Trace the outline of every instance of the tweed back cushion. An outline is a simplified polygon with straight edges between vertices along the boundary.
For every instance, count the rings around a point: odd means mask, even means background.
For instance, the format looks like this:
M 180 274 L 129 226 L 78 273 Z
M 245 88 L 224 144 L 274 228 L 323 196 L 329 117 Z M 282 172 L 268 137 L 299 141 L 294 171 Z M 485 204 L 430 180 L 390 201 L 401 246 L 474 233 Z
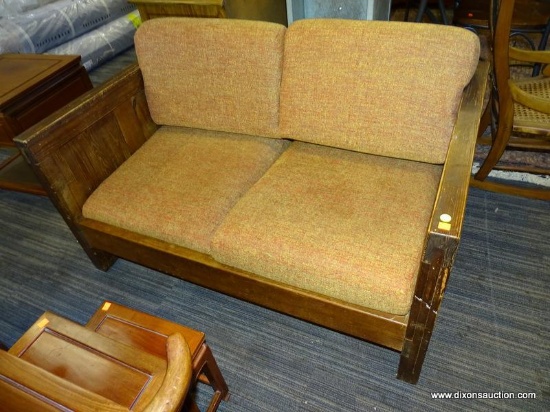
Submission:
M 285 27 L 274 23 L 219 19 L 173 18 L 147 20 L 136 32 L 135 43 L 137 58 L 143 74 L 146 95 L 153 120 L 160 125 L 183 126 L 255 135 L 272 136 L 277 134 L 279 107 L 279 97 Z
M 472 77 L 478 62 L 479 42 L 477 36 L 462 28 L 416 23 L 345 20 L 300 20 L 289 27 L 286 36 L 283 75 L 281 90 L 281 110 L 280 127 L 284 136 L 308 142 L 399 158 L 443 164 L 463 89 Z

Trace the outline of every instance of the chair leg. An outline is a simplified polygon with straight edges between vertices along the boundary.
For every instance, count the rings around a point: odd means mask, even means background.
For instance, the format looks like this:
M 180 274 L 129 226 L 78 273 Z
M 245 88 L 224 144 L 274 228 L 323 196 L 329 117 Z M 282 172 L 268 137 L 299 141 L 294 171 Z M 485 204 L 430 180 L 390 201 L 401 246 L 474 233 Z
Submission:
M 410 0 L 407 0 L 406 5 L 404 17 L 404 21 L 407 22 L 409 18 L 410 8 Z
M 490 172 L 498 162 L 502 156 L 507 146 L 512 133 L 513 123 L 513 103 L 510 101 L 505 104 L 501 102 L 500 112 L 498 118 L 497 131 L 487 155 L 479 170 L 474 176 L 476 180 L 485 180 Z
M 421 0 L 419 6 L 417 15 L 415 21 L 417 22 L 421 22 L 426 11 L 427 5 L 427 0 Z
M 507 145 L 507 141 L 499 140 L 499 132 L 497 132 L 497 138 L 493 142 L 486 157 L 477 173 L 475 174 L 474 178 L 477 180 L 485 180 L 491 171 L 498 162 L 503 154 L 505 150 Z
M 492 112 L 491 108 L 492 102 L 492 95 L 490 95 L 488 101 L 481 118 L 480 117 L 480 122 L 478 130 L 478 133 L 477 137 L 480 138 L 491 124 Z
M 420 3 L 418 9 L 417 15 L 414 22 L 420 22 L 423 20 L 424 14 L 428 15 L 428 16 L 432 22 L 437 23 L 437 19 L 430 9 L 427 7 L 428 0 L 420 0 Z M 446 13 L 445 4 L 444 0 L 439 0 L 438 5 L 441 15 L 441 22 L 446 25 L 449 24 Z M 404 21 L 407 21 L 408 19 L 409 6 L 407 2 L 407 8 Z
M 537 188 L 523 187 L 511 184 L 494 182 L 489 180 L 481 181 L 471 178 L 470 181 L 470 186 L 480 189 L 494 192 L 534 199 L 549 201 L 550 199 L 550 189 L 544 188 Z
M 447 17 L 445 5 L 445 1 L 443 0 L 438 0 L 438 4 L 441 15 L 441 20 L 444 25 L 448 25 L 449 23 Z
M 181 411 L 192 412 L 201 412 L 197 405 L 192 397 L 188 394 L 188 395 L 184 403 L 184 405 Z
M 193 366 L 195 381 L 199 380 L 204 381 L 201 375 L 206 376 L 206 381 L 214 390 L 214 395 L 207 410 L 208 412 L 212 412 L 216 411 L 221 401 L 223 400 L 227 401 L 230 396 L 228 387 L 215 360 L 209 347 L 204 343 L 200 349 L 198 354 L 195 359 Z

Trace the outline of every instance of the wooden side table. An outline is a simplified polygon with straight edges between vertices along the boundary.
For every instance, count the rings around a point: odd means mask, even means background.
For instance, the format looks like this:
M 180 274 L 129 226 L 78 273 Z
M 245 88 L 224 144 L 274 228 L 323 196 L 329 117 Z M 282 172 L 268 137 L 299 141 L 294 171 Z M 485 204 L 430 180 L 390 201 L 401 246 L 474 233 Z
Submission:
M 20 358 L 85 390 L 96 394 L 128 409 L 140 409 L 149 404 L 161 387 L 166 373 L 166 361 L 162 358 L 104 337 L 80 325 L 46 311 L 9 350 L 10 354 Z
M 218 18 L 230 18 L 269 21 L 287 25 L 286 4 L 286 0 L 257 0 L 253 1 L 239 0 L 127 0 L 132 4 L 136 5 L 139 11 L 142 21 L 154 18 L 172 16 Z
M 94 393 L 86 390 L 74 384 L 5 351 L 0 349 L 0 397 L 2 401 L 0 405 L 0 410 L 12 412 L 47 411 L 75 411 L 79 410 L 119 412 L 128 412 L 128 409 Z
M 12 139 L 22 132 L 54 112 L 93 87 L 86 71 L 80 62 L 80 56 L 69 56 L 22 54 L 5 54 L 0 56 L 0 148 L 7 158 L 0 162 L 0 189 L 17 190 L 37 194 L 46 194 L 15 145 Z
M 176 333 L 180 333 L 186 341 L 190 350 L 193 366 L 193 382 L 201 381 L 213 388 L 214 394 L 208 408 L 208 412 L 216 411 L 221 401 L 229 399 L 229 390 L 212 353 L 205 341 L 204 333 L 164 319 L 157 317 L 114 303 L 105 301 L 95 313 L 87 324 L 86 327 L 100 334 L 127 345 L 135 347 L 161 357 L 166 358 L 166 340 L 169 335 Z M 184 410 L 198 411 L 197 406 L 189 396 L 186 401 Z
M 173 17 L 177 16 L 190 17 L 222 18 L 226 17 L 224 5 L 224 0 L 197 0 L 193 1 L 187 0 L 127 0 L 137 7 L 142 21 L 162 17 Z

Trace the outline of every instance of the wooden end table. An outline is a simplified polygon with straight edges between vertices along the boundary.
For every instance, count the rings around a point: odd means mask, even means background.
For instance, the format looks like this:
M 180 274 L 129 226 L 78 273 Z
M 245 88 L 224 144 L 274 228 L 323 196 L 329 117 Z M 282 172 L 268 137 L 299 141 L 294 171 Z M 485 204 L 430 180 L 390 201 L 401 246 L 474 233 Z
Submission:
M 248 2 L 240 0 L 128 0 L 128 2 L 137 6 L 142 21 L 162 17 L 192 17 L 215 18 L 229 18 L 253 20 L 262 20 L 274 22 L 287 25 L 286 5 L 285 0 L 256 0 L 252 2 Z
M 0 189 L 14 190 L 37 194 L 45 195 L 46 191 L 40 184 L 15 145 L 13 138 L 51 114 L 93 87 L 85 68 L 81 65 L 80 56 L 69 56 L 26 54 L 5 54 L 0 56 L 0 148 L 7 158 L 0 160 Z
M 0 350 L 0 389 L 1 399 L 0 410 L 9 412 L 50 411 L 54 412 L 67 411 L 87 410 L 117 412 L 128 412 L 128 409 L 94 393 L 86 390 L 39 367 L 23 360 L 3 350 Z
M 205 341 L 204 333 L 164 319 L 160 318 L 111 302 L 105 301 L 95 313 L 85 327 L 124 344 L 138 348 L 160 357 L 166 358 L 166 340 L 169 335 L 176 333 L 180 333 L 186 341 L 190 350 L 193 366 L 193 373 L 192 384 L 200 381 L 212 387 L 214 394 L 207 410 L 209 412 L 216 411 L 221 401 L 229 399 L 229 390 L 212 353 Z M 188 396 L 183 410 L 199 411 L 192 398 Z
M 178 16 L 189 17 L 224 18 L 226 14 L 224 6 L 224 0 L 134 0 L 127 0 L 137 7 L 142 21 L 160 17 L 174 17 Z
M 166 373 L 166 361 L 149 353 L 102 336 L 80 325 L 49 312 L 45 312 L 22 336 L 10 349 L 8 353 L 81 388 L 126 408 L 139 409 L 149 404 L 160 388 Z M 35 380 L 41 378 L 37 375 L 34 381 L 27 382 L 29 388 L 41 384 Z M 51 380 L 50 385 L 56 383 Z

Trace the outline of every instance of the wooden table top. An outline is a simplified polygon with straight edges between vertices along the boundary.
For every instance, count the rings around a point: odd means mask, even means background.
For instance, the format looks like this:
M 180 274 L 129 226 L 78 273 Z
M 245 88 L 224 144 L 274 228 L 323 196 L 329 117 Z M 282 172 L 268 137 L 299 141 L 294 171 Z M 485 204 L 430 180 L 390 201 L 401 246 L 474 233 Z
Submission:
M 176 333 L 180 333 L 188 344 L 193 359 L 196 357 L 205 340 L 205 333 L 167 320 L 111 302 L 105 301 L 92 316 L 86 327 L 100 334 L 126 344 L 145 350 L 162 358 L 166 358 L 166 340 L 169 335 Z
M 57 76 L 62 72 L 66 70 L 71 70 L 80 65 L 81 56 L 75 55 L 58 55 L 24 54 L 4 54 L 0 56 L 0 111 L 15 100 L 33 92 L 38 87 L 46 81 Z
M 80 325 L 46 311 L 7 352 L 46 371 L 126 408 L 141 408 L 148 404 L 158 391 L 166 374 L 166 360 L 149 353 L 102 336 Z

